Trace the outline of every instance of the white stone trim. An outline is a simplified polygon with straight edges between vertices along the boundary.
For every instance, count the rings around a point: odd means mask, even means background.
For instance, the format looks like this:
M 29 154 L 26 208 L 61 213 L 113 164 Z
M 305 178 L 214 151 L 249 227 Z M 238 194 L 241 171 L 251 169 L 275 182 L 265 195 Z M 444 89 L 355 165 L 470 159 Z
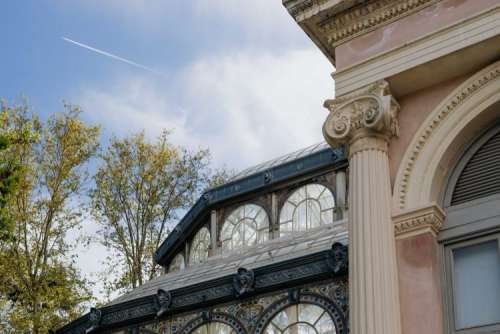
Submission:
M 430 204 L 430 205 L 415 209 L 404 211 L 393 217 L 393 220 L 396 238 L 400 239 L 428 232 L 436 236 L 442 227 L 445 216 L 444 211 L 435 203 Z
M 387 78 L 419 65 L 424 64 L 453 52 L 478 43 L 500 34 L 500 7 L 496 4 L 494 7 L 484 11 L 472 18 L 468 18 L 442 29 L 410 42 L 405 45 L 376 55 L 368 59 L 343 70 L 338 71 L 333 75 L 336 85 L 336 95 L 341 96 L 375 81 Z
M 500 100 L 500 60 L 477 73 L 457 88 L 435 108 L 422 124 L 414 136 L 400 164 L 396 177 L 393 194 L 393 209 L 396 213 L 414 207 L 418 207 L 438 200 L 438 194 L 442 189 L 447 172 L 441 165 L 443 159 L 448 151 L 460 140 L 461 134 L 470 123 L 479 117 L 487 108 Z

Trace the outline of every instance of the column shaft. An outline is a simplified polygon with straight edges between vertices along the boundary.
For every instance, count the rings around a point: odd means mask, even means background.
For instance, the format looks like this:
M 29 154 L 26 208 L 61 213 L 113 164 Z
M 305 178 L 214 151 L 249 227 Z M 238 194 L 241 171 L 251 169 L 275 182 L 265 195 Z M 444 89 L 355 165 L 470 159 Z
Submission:
M 387 151 L 383 146 L 388 147 L 386 142 L 381 143 L 382 139 L 374 137 L 366 138 L 361 139 L 365 148 L 356 152 L 351 151 L 350 163 L 349 224 L 349 273 L 350 295 L 350 319 L 351 333 L 358 334 L 401 334 L 394 230 L 391 217 L 389 165 Z

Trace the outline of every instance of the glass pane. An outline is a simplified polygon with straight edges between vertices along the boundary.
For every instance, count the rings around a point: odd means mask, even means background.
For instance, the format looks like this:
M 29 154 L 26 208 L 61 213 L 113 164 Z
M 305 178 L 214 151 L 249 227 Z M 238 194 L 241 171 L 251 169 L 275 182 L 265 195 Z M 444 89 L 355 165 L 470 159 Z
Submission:
M 230 250 L 253 245 L 259 242 L 267 240 L 268 236 L 263 233 L 268 234 L 269 222 L 266 212 L 262 207 L 254 204 L 247 204 L 235 209 L 226 220 L 222 231 L 221 240 L 223 243 L 223 248 L 226 250 Z M 259 238 L 257 238 L 257 228 L 262 229 L 259 233 Z M 231 229 L 225 227 L 226 225 L 231 226 Z M 232 222 L 232 225 L 227 223 Z
M 315 328 L 308 324 L 300 323 L 291 326 L 284 331 L 284 334 L 317 334 Z
M 221 240 L 226 240 L 231 238 L 233 231 L 234 226 L 230 221 L 226 221 L 223 226 L 221 236 Z
M 198 232 L 193 239 L 192 244 L 190 250 L 189 259 L 191 264 L 195 264 L 197 263 L 204 262 L 208 257 L 208 249 L 210 242 L 210 234 L 207 228 L 203 227 Z
M 326 190 L 323 194 L 319 199 L 320 205 L 321 205 L 321 209 L 324 210 L 331 208 L 333 208 L 335 204 L 333 196 L 329 190 Z
M 273 319 L 272 322 L 275 326 L 281 330 L 284 330 L 289 324 L 289 319 L 286 310 L 279 312 Z
M 195 334 L 207 334 L 207 327 L 209 326 L 205 325 L 203 325 L 199 327 L 192 332 Z
M 213 322 L 209 324 L 209 334 L 229 334 L 232 332 L 232 328 L 228 325 L 223 323 L 217 322 Z
M 261 208 L 255 205 L 247 205 L 243 207 L 244 211 L 244 217 L 246 217 L 254 219 L 260 209 Z
M 281 332 L 280 330 L 271 323 L 271 324 L 268 325 L 265 331 L 266 334 L 280 334 Z
M 307 197 L 309 198 L 318 199 L 322 193 L 325 189 L 325 187 L 321 185 L 316 184 L 312 184 L 307 186 Z
M 497 239 L 488 242 L 456 249 L 453 251 L 454 269 L 454 293 L 456 330 L 498 323 L 500 322 L 500 258 Z
M 275 316 L 267 327 L 264 332 L 268 334 L 280 334 L 280 332 L 290 334 L 336 334 L 336 331 L 334 323 L 332 319 L 324 309 L 316 305 L 308 304 L 299 304 L 297 305 L 289 306 Z
M 185 268 L 185 264 L 184 257 L 182 254 L 179 254 L 175 256 L 170 265 L 169 271 L 172 272 L 184 269 Z
M 294 206 L 288 202 L 286 202 L 283 207 L 280 214 L 280 223 L 282 223 L 287 222 L 292 220 L 295 207 L 296 206 Z
M 315 326 L 319 334 L 334 334 L 336 333 L 336 329 L 334 324 L 329 314 L 325 312 L 323 315 L 316 324 Z
M 321 221 L 320 216 L 321 209 L 320 208 L 319 203 L 315 200 L 309 200 L 305 203 L 307 203 L 307 224 L 308 228 L 312 228 L 320 226 Z
M 323 309 L 315 305 L 309 304 L 299 304 L 299 321 L 304 322 L 310 323 L 311 324 L 315 324 L 316 322 L 320 317 L 323 313 L 324 311 Z
M 330 210 L 323 211 L 321 214 L 321 223 L 324 224 L 328 224 L 333 222 L 334 221 L 333 216 L 333 209 L 328 209 Z

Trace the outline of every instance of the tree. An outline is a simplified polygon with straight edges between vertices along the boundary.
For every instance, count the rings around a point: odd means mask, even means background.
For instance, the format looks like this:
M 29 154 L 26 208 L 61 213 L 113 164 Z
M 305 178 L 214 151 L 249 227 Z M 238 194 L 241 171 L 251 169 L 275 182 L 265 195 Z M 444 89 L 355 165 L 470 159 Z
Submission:
M 7 203 L 12 200 L 13 195 L 15 192 L 18 180 L 18 175 L 19 167 L 15 159 L 8 158 L 8 149 L 11 145 L 12 134 L 9 130 L 7 124 L 7 117 L 6 108 L 2 103 L 0 115 L 0 240 L 4 240 L 10 236 L 13 229 L 13 222 L 10 218 L 7 211 Z
M 0 244 L 0 304 L 2 319 L 0 323 L 0 333 L 46 333 L 49 329 L 58 327 L 82 313 L 83 303 L 90 300 L 91 296 L 86 280 L 82 278 L 75 265 L 74 259 L 68 256 L 75 245 L 67 243 L 67 234 L 81 224 L 83 206 L 79 204 L 78 195 L 83 191 L 83 184 L 87 176 L 85 169 L 86 164 L 95 153 L 98 146 L 99 128 L 95 126 L 86 126 L 80 118 L 80 110 L 76 107 L 65 105 L 65 112 L 51 117 L 45 123 L 29 113 L 28 107 L 4 107 L 3 111 L 7 118 L 6 123 L 15 138 L 28 138 L 29 140 L 14 140 L 5 154 L 9 159 L 16 160 L 21 167 L 18 176 L 18 186 L 15 192 L 14 200 L 7 203 L 8 214 L 14 225 L 12 237 Z
M 91 192 L 93 217 L 102 225 L 100 242 L 114 253 L 107 261 L 108 270 L 105 274 L 106 282 L 106 292 L 135 288 L 159 274 L 159 266 L 153 262 L 153 254 L 167 235 L 171 224 L 175 222 L 181 212 L 189 207 L 203 190 L 210 184 L 212 173 L 208 167 L 210 156 L 208 150 L 191 151 L 172 145 L 168 139 L 168 132 L 163 132 L 155 142 L 148 142 L 143 132 L 124 139 L 112 138 L 108 149 L 101 155 L 102 163 L 95 176 L 95 187 Z M 218 183 L 227 174 L 218 170 L 216 174 Z

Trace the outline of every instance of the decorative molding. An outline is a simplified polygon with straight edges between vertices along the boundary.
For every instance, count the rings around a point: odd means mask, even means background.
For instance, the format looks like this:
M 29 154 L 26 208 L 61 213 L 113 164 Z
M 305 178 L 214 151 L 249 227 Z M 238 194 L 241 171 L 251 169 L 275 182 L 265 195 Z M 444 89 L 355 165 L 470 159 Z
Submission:
M 452 114 L 469 99 L 491 83 L 496 82 L 500 77 L 500 62 L 497 62 L 465 82 L 438 106 L 425 122 L 415 136 L 402 162 L 402 169 L 398 172 L 398 176 L 396 180 L 396 195 L 397 204 L 400 210 L 406 209 L 407 203 L 407 197 L 410 183 L 413 173 L 415 165 L 421 152 L 435 132 L 448 118 Z
M 244 268 L 238 268 L 237 273 L 233 279 L 233 286 L 236 296 L 239 297 L 246 294 L 254 291 L 255 283 L 255 275 L 252 270 L 248 270 Z
M 492 8 L 484 11 L 471 18 L 464 19 L 442 29 L 410 41 L 393 49 L 384 51 L 360 62 L 338 71 L 334 75 L 336 95 L 341 96 L 377 80 L 386 79 L 422 64 L 428 63 L 434 60 L 496 36 L 500 33 L 500 8 Z
M 334 47 L 358 36 L 374 30 L 382 25 L 386 25 L 436 3 L 442 0 L 378 0 L 361 4 L 350 9 L 328 18 L 319 23 L 319 28 L 327 37 L 327 42 L 330 47 Z
M 323 126 L 323 132 L 325 139 L 332 147 L 336 147 L 351 143 L 360 138 L 364 137 L 368 134 L 377 135 L 389 138 L 393 136 L 397 136 L 399 130 L 397 118 L 399 109 L 399 105 L 390 93 L 389 84 L 385 81 L 381 80 L 369 85 L 349 94 L 333 100 L 329 100 L 325 101 L 324 105 L 330 112 Z
M 445 215 L 444 211 L 435 203 L 428 206 L 403 212 L 393 217 L 393 220 L 395 232 L 397 238 L 404 238 L 422 233 L 429 232 L 436 236 L 440 231 L 444 221 Z
M 84 334 L 87 328 L 93 327 L 92 332 L 100 333 L 113 328 L 119 328 L 127 324 L 153 320 L 161 316 L 163 318 L 176 313 L 203 308 L 234 300 L 235 296 L 235 288 L 241 288 L 244 297 L 286 288 L 293 288 L 301 285 L 334 277 L 345 277 L 345 273 L 340 271 L 336 273 L 334 269 L 326 260 L 331 256 L 331 251 L 323 251 L 290 260 L 275 263 L 262 267 L 244 271 L 239 269 L 241 279 L 245 275 L 245 282 L 238 282 L 235 287 L 235 274 L 225 276 L 198 284 L 177 289 L 167 292 L 161 292 L 148 296 L 104 307 L 99 310 L 101 316 L 98 321 L 91 322 L 93 311 L 65 326 L 57 331 L 58 334 Z M 338 262 L 347 262 L 348 253 L 338 253 L 336 257 Z M 254 283 L 249 275 L 250 271 L 253 275 Z

